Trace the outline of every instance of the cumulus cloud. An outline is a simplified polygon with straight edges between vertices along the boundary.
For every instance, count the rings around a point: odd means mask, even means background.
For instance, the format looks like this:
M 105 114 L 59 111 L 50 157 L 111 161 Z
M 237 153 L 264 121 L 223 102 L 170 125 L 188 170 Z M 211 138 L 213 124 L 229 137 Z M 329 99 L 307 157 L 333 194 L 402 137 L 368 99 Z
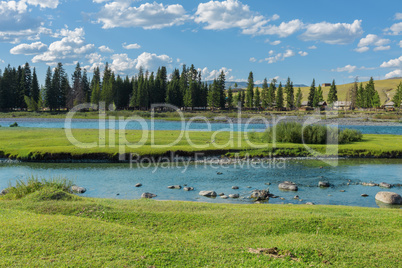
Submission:
M 396 13 L 395 16 L 395 20 L 402 20 L 402 13 Z
M 120 27 L 141 27 L 145 29 L 158 29 L 183 24 L 189 17 L 186 13 L 185 9 L 180 4 L 170 5 L 165 5 L 154 2 L 152 3 L 146 3 L 142 4 L 138 7 L 131 6 L 131 1 L 114 1 L 116 2 L 106 3 L 97 15 L 97 22 L 103 24 L 102 28 L 106 29 Z
M 281 41 L 279 40 L 277 40 L 269 43 L 272 45 L 277 45 L 281 44 Z
M 402 22 L 397 23 L 393 24 L 390 28 L 385 30 L 387 32 L 392 35 L 398 35 L 402 33 Z
M 49 8 L 53 9 L 57 8 L 59 4 L 59 0 L 27 0 L 28 5 L 39 6 L 42 8 Z
M 402 48 L 402 41 L 400 41 L 398 45 Z
M 107 58 L 102 57 L 100 54 L 95 52 L 96 53 L 91 53 L 85 56 L 89 64 L 89 65 L 84 66 L 81 68 L 88 70 L 89 72 L 93 72 L 94 69 L 98 67 L 101 69 L 103 69 L 105 65 L 104 63 L 106 59 Z
M 0 1 L 0 41 L 4 42 L 17 43 L 24 39 L 33 40 L 38 40 L 40 34 L 48 34 L 52 31 L 43 27 L 41 19 L 31 17 L 29 12 L 28 7 L 25 1 Z
M 347 65 L 343 67 L 339 67 L 335 69 L 330 70 L 333 72 L 346 72 L 351 73 L 357 70 L 358 69 L 357 66 Z
M 156 70 L 158 67 L 163 66 L 169 65 L 173 62 L 172 58 L 167 55 L 158 55 L 154 53 L 143 52 L 142 54 L 137 57 L 136 62 L 136 69 L 140 69 L 140 67 L 142 67 L 147 70 Z
M 388 62 L 383 62 L 380 66 L 380 67 L 385 68 L 402 68 L 402 56 L 401 56 L 398 58 L 389 60 Z
M 258 60 L 254 57 L 252 57 L 248 60 L 251 62 L 255 62 Z
M 303 57 L 308 55 L 308 52 L 300 51 L 297 53 L 301 56 L 303 56 Z
M 272 50 L 267 53 L 271 56 L 260 61 L 261 62 L 265 61 L 270 64 L 285 60 L 287 58 L 289 58 L 295 56 L 296 54 L 293 50 L 289 49 L 282 53 L 277 53 L 275 56 L 275 52 Z M 300 52 L 299 55 L 301 55 Z
M 243 34 L 258 35 L 278 35 L 281 37 L 285 37 L 300 29 L 301 22 L 298 20 L 292 21 L 287 23 L 283 21 L 279 26 L 269 25 L 267 24 L 271 21 L 279 20 L 279 15 L 275 14 L 269 18 L 266 17 L 250 10 L 250 7 L 237 0 L 227 0 L 225 1 L 210 1 L 206 3 L 200 3 L 195 14 L 194 22 L 201 24 L 205 24 L 204 29 L 211 30 L 221 30 L 233 28 L 237 28 L 241 29 Z
M 206 67 L 202 69 L 198 69 L 199 72 L 201 72 L 202 78 L 205 81 L 209 81 L 213 80 L 218 77 L 221 73 L 223 71 L 225 75 L 226 81 L 232 81 L 236 78 L 230 74 L 232 71 L 232 69 L 229 69 L 225 67 L 222 67 L 222 68 L 218 70 L 216 70 L 208 71 L 210 70 Z M 238 81 L 237 79 L 236 81 Z
M 95 46 L 92 44 L 86 44 L 84 37 L 85 33 L 83 28 L 77 28 L 74 30 L 70 30 L 66 28 L 60 31 L 57 36 L 63 37 L 61 40 L 51 43 L 47 51 L 43 53 L 36 55 L 31 61 L 35 63 L 40 62 L 44 62 L 50 65 L 52 65 L 57 62 L 62 61 L 66 64 L 73 62 L 81 58 L 85 57 L 86 54 L 89 54 L 95 50 Z
M 128 44 L 124 43 L 122 44 L 123 48 L 124 48 L 128 50 L 131 49 L 138 49 L 142 47 L 138 44 L 137 43 L 133 44 Z
M 390 72 L 385 75 L 386 80 L 387 79 L 395 77 L 402 77 L 402 69 L 397 69 L 399 70 L 395 70 Z
M 11 54 L 17 54 L 30 55 L 39 54 L 44 52 L 47 51 L 48 47 L 47 45 L 41 42 L 33 42 L 35 43 L 27 44 L 20 44 L 12 48 L 10 51 Z
M 369 46 L 374 46 L 374 51 L 377 51 L 390 49 L 390 46 L 384 46 L 391 42 L 390 41 L 389 39 L 383 39 L 374 34 L 368 34 L 367 36 L 359 40 L 358 47 L 354 50 L 361 53 L 369 51 Z
M 313 46 L 309 46 L 308 49 L 315 50 L 313 49 L 317 49 L 317 48 L 314 44 Z
M 114 50 L 109 48 L 109 47 L 103 45 L 99 47 L 99 50 L 104 53 L 113 53 L 114 51 Z
M 314 24 L 310 24 L 306 25 L 306 31 L 299 37 L 305 41 L 320 41 L 329 44 L 347 44 L 351 43 L 363 33 L 363 30 L 361 26 L 361 20 L 355 20 L 352 24 L 344 23 L 336 23 L 334 24 L 326 22 L 322 22 Z

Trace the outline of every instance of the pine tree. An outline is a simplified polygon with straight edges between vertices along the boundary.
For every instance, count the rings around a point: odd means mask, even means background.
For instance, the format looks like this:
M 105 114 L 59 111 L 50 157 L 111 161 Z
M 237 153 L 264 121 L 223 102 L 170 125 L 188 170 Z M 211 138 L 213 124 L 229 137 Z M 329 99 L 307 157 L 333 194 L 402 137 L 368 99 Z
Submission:
M 225 74 L 223 70 L 222 70 L 219 76 L 217 81 L 218 85 L 219 99 L 219 105 L 222 110 L 223 108 L 224 110 L 226 101 L 225 90 Z
M 373 106 L 373 102 L 372 102 L 375 92 L 376 92 L 373 78 L 371 77 L 368 83 L 365 88 L 365 107 L 368 108 L 372 108 Z
M 294 91 L 293 84 L 288 76 L 287 82 L 285 87 L 285 91 L 287 95 L 286 96 L 286 107 L 290 109 L 293 109 L 294 107 Z
M 180 73 L 178 69 L 175 69 L 172 74 L 172 78 L 170 82 L 168 84 L 167 89 L 166 100 L 165 98 L 166 103 L 174 105 L 179 107 L 181 105 L 183 97 L 181 96 L 180 87 Z
M 315 83 L 315 79 L 314 78 L 310 88 L 308 99 L 308 106 L 310 107 L 314 107 L 313 104 L 316 91 Z
M 84 94 L 84 102 L 89 103 L 91 99 L 91 94 L 90 83 L 89 83 L 86 69 L 83 70 L 82 81 L 82 87 Z
M 34 110 L 37 111 L 39 107 L 38 105 L 40 96 L 40 90 L 38 81 L 35 67 L 33 70 L 33 73 L 30 94 L 32 103 L 34 103 Z
M 187 76 L 188 68 L 187 70 L 186 65 L 183 65 L 182 72 L 180 78 L 180 94 L 182 97 L 182 99 L 180 105 L 181 107 L 184 103 L 184 97 L 188 87 L 188 80 Z
M 372 104 L 374 108 L 379 108 L 381 105 L 380 97 L 377 91 L 376 90 L 373 96 L 372 103 Z
M 256 88 L 255 97 L 255 106 L 258 110 L 261 106 L 261 102 L 260 91 L 258 87 Z
M 57 108 L 57 97 L 55 89 L 55 87 L 53 87 L 52 76 L 52 72 L 50 67 L 48 67 L 46 75 L 45 84 L 45 90 L 46 94 L 45 101 L 45 105 L 49 107 L 50 110 L 53 110 Z
M 101 84 L 100 71 L 99 67 L 96 67 L 94 70 L 94 74 L 91 83 L 91 101 L 92 105 L 99 105 L 100 100 L 101 88 Z
M 392 100 L 394 103 L 394 107 L 400 109 L 400 108 L 402 104 L 401 101 L 402 103 L 402 81 L 397 88 L 396 91 L 396 92 L 392 99 Z
M 228 96 L 227 100 L 228 108 L 230 111 L 233 107 L 233 94 L 231 86 L 230 86 L 228 90 Z
M 269 90 L 268 85 L 267 78 L 265 78 L 262 85 L 262 92 L 261 96 L 262 102 L 262 106 L 263 108 L 267 108 L 269 105 L 269 98 L 270 98 L 269 94 Z
M 358 78 L 356 77 L 355 81 L 352 86 L 349 92 L 350 96 L 350 103 L 351 101 L 350 107 L 353 111 L 355 109 L 357 105 L 358 91 Z
M 71 109 L 72 108 L 77 105 L 85 102 L 86 97 L 84 92 L 82 80 L 82 75 L 81 68 L 79 63 L 77 63 L 74 72 L 72 76 L 72 88 L 67 98 L 67 108 Z
M 278 109 L 282 109 L 284 105 L 283 100 L 283 90 L 281 82 L 280 83 L 277 90 L 276 95 L 276 106 Z
M 363 87 L 363 83 L 360 83 L 357 93 L 356 100 L 356 106 L 360 108 L 364 108 L 365 98 L 365 91 Z
M 300 87 L 299 87 L 297 92 L 296 95 L 295 100 L 295 104 L 296 108 L 300 108 L 302 103 L 302 99 L 303 97 Z
M 277 80 L 276 79 L 272 79 L 268 90 L 268 94 L 267 98 L 268 106 L 273 106 L 273 103 L 276 102 L 276 84 Z
M 328 94 L 328 104 L 330 104 L 330 105 L 337 101 L 338 101 L 337 90 L 335 82 L 335 80 L 333 80 Z
M 254 81 L 253 74 L 251 71 L 249 74 L 248 80 L 248 84 L 246 92 L 246 106 L 247 108 L 251 108 L 253 107 L 254 99 L 253 93 L 254 89 Z

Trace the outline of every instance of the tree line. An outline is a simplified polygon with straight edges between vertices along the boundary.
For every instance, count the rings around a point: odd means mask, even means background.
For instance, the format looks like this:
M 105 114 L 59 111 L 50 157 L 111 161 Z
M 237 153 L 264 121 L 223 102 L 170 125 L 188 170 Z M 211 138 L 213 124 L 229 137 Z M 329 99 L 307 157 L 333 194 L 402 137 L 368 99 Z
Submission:
M 295 92 L 293 83 L 289 77 L 285 84 L 279 83 L 274 78 L 269 84 L 266 77 L 263 82 L 262 88 L 255 88 L 253 72 L 249 73 L 247 90 L 237 89 L 237 95 L 230 86 L 228 90 L 225 89 L 225 75 L 223 71 L 211 83 L 203 82 L 201 74 L 192 64 L 189 68 L 184 64 L 181 71 L 176 69 L 168 76 L 166 67 L 162 66 L 154 73 L 140 68 L 138 74 L 132 77 L 115 75 L 107 62 L 102 74 L 99 67 L 94 69 L 92 79 L 89 79 L 87 71 L 77 64 L 70 79 L 62 64 L 58 63 L 53 70 L 49 67 L 47 71 L 44 85 L 40 87 L 38 82 L 35 67 L 32 72 L 30 67 L 28 63 L 17 68 L 6 67 L 2 73 L 0 69 L 0 110 L 38 110 L 45 107 L 51 110 L 69 109 L 81 103 L 92 103 L 94 108 L 102 101 L 109 108 L 111 104 L 117 110 L 130 109 L 148 110 L 152 104 L 161 103 L 166 103 L 189 109 L 200 108 L 222 109 L 235 107 L 239 102 L 243 106 L 250 109 L 295 109 L 301 107 L 303 95 L 300 88 Z M 380 106 L 380 98 L 374 87 L 374 81 L 372 77 L 364 88 L 362 83 L 354 83 L 348 94 L 352 108 L 368 108 Z M 312 107 L 319 107 L 324 100 L 321 85 L 315 86 L 314 78 L 309 91 L 307 106 Z M 329 90 L 327 102 L 330 106 L 338 100 L 336 83 L 334 79 Z

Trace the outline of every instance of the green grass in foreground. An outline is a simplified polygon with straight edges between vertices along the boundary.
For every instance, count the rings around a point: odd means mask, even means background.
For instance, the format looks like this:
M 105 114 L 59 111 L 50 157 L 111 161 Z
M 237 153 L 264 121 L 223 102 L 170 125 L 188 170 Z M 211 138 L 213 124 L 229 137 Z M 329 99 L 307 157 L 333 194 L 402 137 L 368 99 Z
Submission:
M 71 156 L 91 158 L 91 154 L 106 154 L 109 159 L 115 159 L 119 151 L 119 141 L 126 139 L 132 145 L 124 147 L 126 153 L 136 153 L 140 155 L 161 155 L 169 151 L 193 152 L 206 151 L 213 153 L 230 155 L 238 152 L 242 155 L 247 153 L 253 156 L 267 156 L 272 153 L 283 156 L 305 156 L 311 154 L 305 149 L 303 144 L 285 143 L 276 143 L 275 147 L 271 144 L 263 143 L 260 137 L 263 133 L 251 133 L 247 134 L 234 132 L 232 137 L 229 132 L 220 132 L 216 135 L 212 132 L 188 132 L 173 146 L 168 145 L 180 136 L 181 131 L 155 131 L 155 145 L 151 145 L 151 133 L 128 129 L 119 136 L 119 131 L 111 132 L 107 131 L 105 137 L 99 137 L 99 130 L 73 129 L 73 135 L 77 140 L 84 143 L 101 142 L 105 145 L 92 148 L 81 148 L 73 145 L 66 137 L 64 130 L 60 129 L 22 128 L 0 128 L 0 154 L 13 158 L 36 160 L 46 160 L 47 155 Z M 324 146 L 326 145 L 309 145 L 310 148 L 327 155 L 337 154 L 341 156 L 365 156 L 388 157 L 400 157 L 402 153 L 402 141 L 400 135 L 363 135 L 363 141 L 347 144 Z M 147 134 L 146 142 L 137 148 L 131 147 Z M 247 142 L 264 147 L 257 149 Z M 193 144 L 189 144 L 186 138 L 187 133 Z M 335 152 L 337 147 L 339 151 Z
M 44 188 L 19 200 L 0 200 L 0 267 L 21 266 L 36 267 L 40 266 L 121 267 L 264 267 L 325 267 L 331 264 L 335 267 L 400 267 L 401 217 L 401 210 L 332 206 L 280 205 L 255 204 L 251 205 L 234 205 L 205 203 L 144 200 L 119 200 L 80 198 L 65 198 L 48 201 L 40 201 L 36 196 L 48 195 Z M 278 258 L 250 253 L 249 248 L 272 248 L 277 247 L 282 253 L 292 253 L 293 259 L 289 257 Z

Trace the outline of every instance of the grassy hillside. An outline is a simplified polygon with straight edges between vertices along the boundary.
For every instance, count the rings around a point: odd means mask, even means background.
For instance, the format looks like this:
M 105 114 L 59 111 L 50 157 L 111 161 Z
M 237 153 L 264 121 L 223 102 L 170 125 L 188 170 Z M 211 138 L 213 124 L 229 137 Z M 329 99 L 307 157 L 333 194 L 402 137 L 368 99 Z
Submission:
M 402 236 L 400 225 L 401 211 L 397 209 L 382 209 L 336 206 L 280 205 L 255 204 L 249 205 L 234 205 L 188 202 L 141 200 L 120 200 L 77 198 L 72 198 L 68 201 L 60 195 L 52 195 L 57 200 L 43 201 L 37 197 L 44 197 L 44 193 L 33 193 L 20 200 L 0 200 L 0 267 L 40 267 L 44 266 L 73 267 L 257 267 L 327 267 L 331 264 L 335 267 L 400 267 L 400 243 Z M 255 254 L 258 248 L 271 248 L 271 254 L 265 253 Z
M 377 90 L 379 94 L 381 99 L 381 103 L 384 104 L 387 100 L 391 100 L 394 95 L 396 91 L 397 86 L 402 82 L 402 78 L 400 79 L 374 80 L 375 85 L 375 89 Z M 337 85 L 338 95 L 338 100 L 349 100 L 347 96 L 348 91 L 353 87 L 353 83 L 348 83 L 350 84 Z M 303 95 L 303 101 L 307 101 L 308 96 L 310 87 L 303 87 L 301 88 Z M 325 100 L 327 100 L 330 87 L 323 87 L 323 96 Z M 369 81 L 362 83 L 364 87 Z M 318 84 L 315 85 L 318 86 Z M 330 82 L 332 81 L 327 81 Z

